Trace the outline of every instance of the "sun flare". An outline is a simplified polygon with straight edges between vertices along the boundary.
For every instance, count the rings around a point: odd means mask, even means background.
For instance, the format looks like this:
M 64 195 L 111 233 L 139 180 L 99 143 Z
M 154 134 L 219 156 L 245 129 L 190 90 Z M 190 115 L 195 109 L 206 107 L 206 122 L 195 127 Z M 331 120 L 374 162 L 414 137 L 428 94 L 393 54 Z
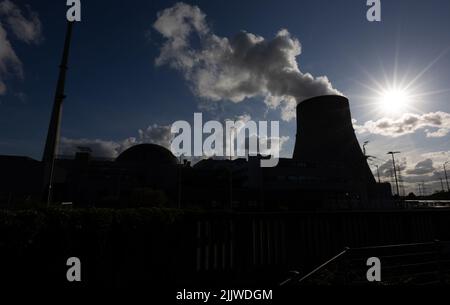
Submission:
M 398 89 L 391 89 L 385 91 L 380 95 L 379 102 L 380 107 L 383 112 L 391 114 L 395 114 L 400 113 L 406 110 L 410 101 L 411 97 L 406 90 Z

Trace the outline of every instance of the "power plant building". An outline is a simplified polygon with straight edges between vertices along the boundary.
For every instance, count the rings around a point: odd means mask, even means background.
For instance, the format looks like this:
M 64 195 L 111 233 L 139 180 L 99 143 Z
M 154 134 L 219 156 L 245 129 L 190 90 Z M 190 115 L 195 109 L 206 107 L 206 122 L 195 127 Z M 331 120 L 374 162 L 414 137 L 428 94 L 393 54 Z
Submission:
M 359 145 L 352 126 L 348 100 L 340 96 L 321 96 L 301 102 L 297 108 L 298 130 L 293 158 L 281 158 L 277 166 L 272 168 L 261 168 L 260 163 L 262 156 L 250 156 L 246 159 L 224 160 L 205 159 L 192 166 L 187 162 L 180 164 L 175 156 L 166 148 L 153 144 L 141 144 L 130 148 L 113 160 L 95 159 L 89 151 L 80 151 L 72 158 L 57 158 L 55 162 L 52 199 L 53 203 L 69 202 L 82 207 L 131 207 L 163 204 L 170 207 L 243 210 L 311 210 L 372 209 L 393 207 L 390 184 L 376 182 Z M 25 200 L 40 201 L 42 181 L 45 171 L 45 163 L 24 157 L 0 156 L 0 165 L 2 170 L 0 198 L 2 206 L 13 206 Z
M 161 205 L 172 207 L 189 208 L 255 210 L 316 210 L 393 208 L 390 184 L 376 182 L 358 143 L 352 124 L 349 103 L 345 97 L 332 95 L 315 97 L 301 102 L 297 107 L 297 133 L 293 158 L 282 158 L 275 168 L 263 168 L 259 165 L 263 156 L 250 156 L 246 159 L 226 160 L 203 160 L 192 166 L 186 161 L 181 164 L 168 149 L 154 144 L 140 144 L 126 150 L 114 160 L 95 159 L 88 150 L 81 150 L 72 158 L 57 157 L 64 91 L 73 23 L 68 23 L 57 87 L 42 161 L 20 156 L 0 156 L 0 207 L 17 208 L 45 203 L 50 204 L 70 203 L 82 207 L 127 207 Z

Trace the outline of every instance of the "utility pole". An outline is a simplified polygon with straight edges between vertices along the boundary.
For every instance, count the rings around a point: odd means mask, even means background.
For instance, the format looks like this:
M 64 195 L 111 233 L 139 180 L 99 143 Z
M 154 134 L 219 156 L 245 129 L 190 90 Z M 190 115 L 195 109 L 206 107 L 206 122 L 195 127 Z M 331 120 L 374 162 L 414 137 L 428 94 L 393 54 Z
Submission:
M 442 192 L 445 192 L 444 188 L 443 179 L 441 178 L 439 178 L 440 180 Z
M 386 153 L 389 154 L 393 157 L 392 158 L 393 166 L 395 179 L 396 185 L 397 195 L 400 196 L 398 180 L 397 175 L 395 162 L 395 158 L 394 156 L 395 154 L 399 154 L 401 152 L 391 152 L 393 151 Z
M 446 168 L 446 166 L 450 161 L 446 161 L 443 166 L 444 167 L 445 179 L 446 179 L 447 191 L 450 192 L 450 189 L 448 179 Z

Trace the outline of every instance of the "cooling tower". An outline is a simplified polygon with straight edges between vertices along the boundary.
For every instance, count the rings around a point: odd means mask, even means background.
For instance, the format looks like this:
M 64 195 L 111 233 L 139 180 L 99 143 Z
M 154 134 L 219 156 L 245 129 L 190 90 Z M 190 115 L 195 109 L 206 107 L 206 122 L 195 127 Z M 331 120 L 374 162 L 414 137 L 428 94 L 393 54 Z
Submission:
M 362 182 L 375 183 L 375 180 L 364 155 L 358 142 L 352 124 L 348 98 L 340 96 L 330 95 L 315 97 L 301 102 L 297 107 L 297 133 L 293 159 L 298 161 L 316 165 L 319 167 L 329 167 L 331 171 L 336 166 L 340 168 L 339 172 L 343 173 L 345 178 Z

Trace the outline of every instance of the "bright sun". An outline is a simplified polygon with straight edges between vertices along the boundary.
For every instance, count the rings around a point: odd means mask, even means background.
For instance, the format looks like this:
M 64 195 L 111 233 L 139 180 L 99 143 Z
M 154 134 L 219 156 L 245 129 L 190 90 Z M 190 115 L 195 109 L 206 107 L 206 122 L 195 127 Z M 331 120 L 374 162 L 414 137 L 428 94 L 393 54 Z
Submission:
M 410 98 L 408 93 L 404 90 L 398 89 L 390 89 L 392 90 L 387 90 L 382 93 L 379 100 L 380 107 L 383 111 L 387 113 L 394 114 L 399 113 L 406 110 Z

